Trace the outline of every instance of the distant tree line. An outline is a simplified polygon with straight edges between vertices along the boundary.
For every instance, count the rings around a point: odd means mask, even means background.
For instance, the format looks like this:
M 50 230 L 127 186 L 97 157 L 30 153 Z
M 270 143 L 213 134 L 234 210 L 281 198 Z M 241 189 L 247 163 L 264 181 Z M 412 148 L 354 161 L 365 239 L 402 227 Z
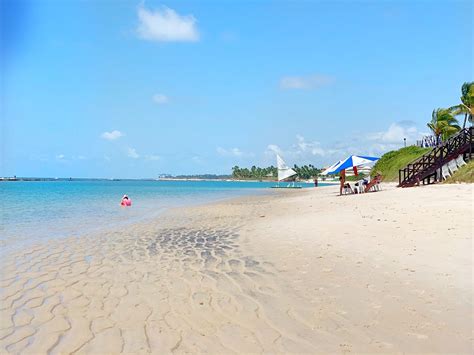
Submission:
M 294 165 L 293 170 L 295 170 L 300 178 L 305 179 L 311 179 L 317 176 L 322 170 L 315 167 L 311 164 L 307 165 L 304 165 L 300 167 L 296 165 Z
M 272 180 L 276 179 L 278 175 L 278 171 L 276 167 L 271 166 L 264 168 L 253 166 L 249 169 L 250 168 L 242 168 L 238 166 L 234 166 L 232 169 L 232 177 L 236 179 L 245 179 L 266 180 L 264 179 Z M 304 165 L 300 167 L 298 165 L 294 165 L 292 168 L 297 174 L 298 177 L 302 179 L 309 179 L 313 178 L 318 175 L 322 170 L 316 168 L 310 164 L 308 165 Z
M 255 165 L 250 168 L 242 168 L 238 166 L 234 166 L 232 169 L 232 177 L 238 179 L 255 179 L 259 180 L 268 179 L 274 179 L 277 175 L 277 167 L 271 166 L 266 168 L 256 167 Z

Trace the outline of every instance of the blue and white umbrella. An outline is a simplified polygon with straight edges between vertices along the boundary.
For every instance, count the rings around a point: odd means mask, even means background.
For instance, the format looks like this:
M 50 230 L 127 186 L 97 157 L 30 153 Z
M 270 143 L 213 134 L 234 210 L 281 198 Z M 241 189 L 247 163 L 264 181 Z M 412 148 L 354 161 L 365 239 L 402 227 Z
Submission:
M 321 174 L 322 175 L 327 175 L 333 170 L 339 166 L 342 162 L 343 161 L 339 161 L 335 163 L 324 170 Z
M 355 167 L 374 162 L 379 159 L 378 157 L 360 156 L 356 155 L 352 155 L 347 158 L 334 164 L 325 170 L 321 175 L 334 174 L 346 169 Z

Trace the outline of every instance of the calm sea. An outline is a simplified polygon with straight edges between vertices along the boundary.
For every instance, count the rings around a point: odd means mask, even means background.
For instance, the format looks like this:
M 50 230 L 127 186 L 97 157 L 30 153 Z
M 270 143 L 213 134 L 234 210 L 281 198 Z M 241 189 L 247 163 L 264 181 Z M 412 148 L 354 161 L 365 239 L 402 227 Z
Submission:
M 109 229 L 154 217 L 168 208 L 208 202 L 244 195 L 268 193 L 275 183 L 261 182 L 192 181 L 154 181 L 124 180 L 120 181 L 89 180 L 79 181 L 0 182 L 0 246 L 6 246 L 41 239 L 68 236 L 76 236 L 87 233 Z M 119 205 L 121 198 L 124 194 L 128 194 L 134 204 L 129 208 L 124 208 Z M 313 186 L 305 183 L 304 187 Z

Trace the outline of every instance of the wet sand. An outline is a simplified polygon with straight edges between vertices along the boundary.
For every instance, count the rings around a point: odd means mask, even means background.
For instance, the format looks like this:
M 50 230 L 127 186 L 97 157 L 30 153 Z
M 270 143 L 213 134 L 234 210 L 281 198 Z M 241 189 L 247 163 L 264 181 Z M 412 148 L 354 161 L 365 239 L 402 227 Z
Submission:
M 473 293 L 472 254 L 473 188 L 470 184 L 399 189 L 390 186 L 378 193 L 339 197 L 335 186 L 298 191 L 278 191 L 269 196 L 246 197 L 198 207 L 175 209 L 154 221 L 107 234 L 64 238 L 33 246 L 11 255 L 1 262 L 0 353 L 199 353 L 329 353 L 362 352 L 473 353 L 472 297 Z

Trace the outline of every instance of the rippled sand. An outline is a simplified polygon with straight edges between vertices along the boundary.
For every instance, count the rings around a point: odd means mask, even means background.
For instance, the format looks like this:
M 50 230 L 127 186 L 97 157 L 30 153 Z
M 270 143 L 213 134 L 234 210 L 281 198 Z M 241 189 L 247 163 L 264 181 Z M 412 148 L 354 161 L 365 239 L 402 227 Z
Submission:
M 112 233 L 76 238 L 72 237 L 35 245 L 3 260 L 1 276 L 0 353 L 144 353 L 203 352 L 220 353 L 246 352 L 259 353 L 293 352 L 304 353 L 327 352 L 445 352 L 470 353 L 472 348 L 472 188 L 469 184 L 384 191 L 358 196 L 336 197 L 337 186 L 307 191 L 285 191 L 272 196 L 249 197 L 206 206 L 174 210 L 152 223 L 142 224 Z

